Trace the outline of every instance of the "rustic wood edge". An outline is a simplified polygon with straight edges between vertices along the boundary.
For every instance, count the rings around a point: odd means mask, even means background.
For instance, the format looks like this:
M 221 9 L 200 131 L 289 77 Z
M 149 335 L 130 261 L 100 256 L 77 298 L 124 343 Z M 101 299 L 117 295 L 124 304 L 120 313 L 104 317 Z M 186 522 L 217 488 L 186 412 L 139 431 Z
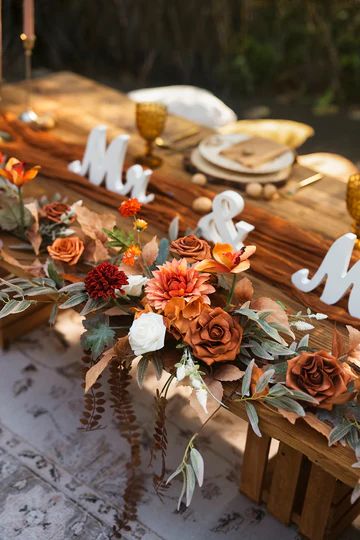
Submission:
M 349 486 L 354 487 L 360 480 L 360 469 L 351 468 L 356 459 L 353 451 L 348 447 L 344 447 L 340 445 L 329 447 L 326 438 L 305 423 L 302 419 L 298 419 L 295 424 L 291 424 L 290 422 L 283 418 L 276 412 L 259 403 L 255 405 L 259 418 L 259 425 L 260 431 L 266 435 L 282 442 L 305 455 L 311 462 L 316 464 L 333 476 Z M 229 410 L 236 415 L 246 421 L 248 421 L 244 403 L 238 402 L 231 402 L 229 405 Z

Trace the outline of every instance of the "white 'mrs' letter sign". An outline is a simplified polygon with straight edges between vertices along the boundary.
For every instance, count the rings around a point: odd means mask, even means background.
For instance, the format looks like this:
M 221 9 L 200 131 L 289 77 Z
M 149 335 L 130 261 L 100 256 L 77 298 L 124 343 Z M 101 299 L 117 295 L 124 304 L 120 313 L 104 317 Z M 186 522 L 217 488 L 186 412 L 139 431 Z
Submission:
M 241 195 L 234 191 L 227 190 L 215 196 L 212 206 L 212 212 L 201 218 L 198 223 L 198 227 L 201 231 L 201 235 L 206 239 L 215 243 L 229 243 L 237 250 L 241 249 L 243 242 L 248 234 L 254 229 L 254 226 L 244 221 L 234 224 L 233 219 L 244 210 L 244 200 Z
M 331 305 L 336 303 L 343 297 L 346 292 L 350 290 L 348 305 L 348 311 L 351 316 L 360 318 L 360 261 L 357 262 L 349 269 L 352 254 L 356 239 L 356 235 L 352 233 L 347 233 L 335 241 L 330 248 L 317 271 L 311 279 L 308 279 L 309 269 L 302 269 L 292 275 L 292 283 L 299 289 L 304 292 L 309 292 L 316 288 L 323 280 L 326 277 L 325 285 L 320 299 L 325 303 Z
M 125 156 L 129 139 L 129 135 L 125 134 L 119 135 L 113 139 L 107 147 L 106 138 L 106 126 L 99 125 L 90 132 L 82 162 L 78 160 L 71 162 L 68 166 L 69 170 L 75 173 L 83 176 L 88 175 L 90 182 L 95 185 L 100 185 L 104 180 L 106 188 L 110 191 L 123 195 L 131 193 L 131 197 L 136 197 L 142 203 L 150 203 L 154 198 L 153 194 L 145 195 L 152 171 L 150 170 L 145 170 L 139 165 L 134 165 L 127 170 L 126 177 L 126 183 L 123 185 L 122 176 Z

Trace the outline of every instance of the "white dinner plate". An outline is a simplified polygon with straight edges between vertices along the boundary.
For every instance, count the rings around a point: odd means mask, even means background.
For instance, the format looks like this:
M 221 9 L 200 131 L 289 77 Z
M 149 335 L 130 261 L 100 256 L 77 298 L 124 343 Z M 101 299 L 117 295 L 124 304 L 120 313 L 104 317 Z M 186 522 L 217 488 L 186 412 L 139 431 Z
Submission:
M 211 135 L 200 142 L 199 149 L 201 156 L 209 162 L 218 167 L 231 171 L 253 175 L 254 174 L 266 174 L 275 173 L 289 167 L 293 164 L 295 157 L 294 152 L 290 149 L 274 159 L 262 164 L 255 168 L 246 167 L 233 160 L 221 155 L 221 152 L 235 144 L 242 142 L 251 138 L 250 135 L 236 133 L 238 134 L 221 134 Z
M 232 172 L 216 166 L 204 159 L 196 147 L 192 152 L 190 157 L 191 163 L 195 166 L 197 170 L 207 175 L 220 179 L 230 181 L 235 183 L 247 185 L 248 183 L 257 182 L 262 184 L 282 182 L 288 179 L 291 172 L 291 166 L 271 174 L 256 174 L 258 175 Z

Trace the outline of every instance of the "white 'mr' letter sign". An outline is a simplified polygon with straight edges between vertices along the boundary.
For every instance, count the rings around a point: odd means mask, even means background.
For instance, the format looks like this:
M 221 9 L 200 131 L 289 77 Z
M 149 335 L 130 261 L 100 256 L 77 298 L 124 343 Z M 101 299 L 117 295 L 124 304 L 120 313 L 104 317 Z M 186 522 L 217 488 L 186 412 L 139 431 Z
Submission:
M 237 251 L 243 247 L 243 241 L 246 237 L 254 228 L 254 226 L 244 221 L 239 222 L 234 224 L 233 219 L 244 210 L 244 200 L 242 196 L 236 192 L 231 190 L 227 190 L 215 196 L 212 206 L 212 212 L 201 218 L 198 223 L 198 227 L 201 231 L 201 235 L 206 239 L 215 243 L 230 243 Z
M 147 188 L 152 171 L 143 169 L 140 165 L 134 165 L 127 170 L 126 177 L 126 183 L 123 185 L 122 176 L 125 156 L 129 139 L 129 135 L 125 134 L 119 135 L 113 139 L 107 148 L 106 136 L 107 126 L 99 125 L 90 132 L 82 162 L 78 160 L 71 162 L 68 166 L 69 170 L 77 174 L 84 176 L 88 174 L 89 179 L 91 183 L 98 186 L 104 181 L 106 188 L 110 191 L 123 195 L 131 193 L 131 196 L 136 197 L 142 203 L 150 203 L 154 198 L 153 194 L 146 195 Z
M 325 285 L 320 299 L 325 303 L 331 305 L 336 303 L 343 297 L 346 292 L 350 290 L 348 305 L 348 311 L 351 316 L 360 318 L 360 261 L 356 262 L 349 271 L 349 266 L 356 239 L 356 235 L 352 233 L 347 233 L 335 241 L 330 248 L 317 271 L 311 279 L 308 279 L 309 269 L 302 269 L 292 275 L 292 283 L 300 290 L 304 292 L 309 292 L 316 288 L 323 280 L 326 277 Z

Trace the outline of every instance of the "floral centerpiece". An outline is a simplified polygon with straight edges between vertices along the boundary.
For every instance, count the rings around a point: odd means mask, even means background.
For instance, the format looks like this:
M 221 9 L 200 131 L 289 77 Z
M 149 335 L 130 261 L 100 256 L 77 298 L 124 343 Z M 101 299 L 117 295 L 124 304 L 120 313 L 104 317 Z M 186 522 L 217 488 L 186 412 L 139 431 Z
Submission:
M 121 429 L 131 448 L 124 508 L 115 525 L 117 533 L 136 515 L 136 506 L 141 490 L 138 472 L 140 461 L 139 430 L 133 408 L 129 384 L 133 372 L 141 389 L 149 366 L 153 365 L 159 378 L 166 372 L 166 383 L 156 391 L 155 423 L 151 461 L 160 458 L 160 471 L 154 473 L 154 486 L 160 495 L 177 476 L 182 482 L 178 505 L 191 503 L 196 484 L 203 485 L 204 463 L 195 433 L 190 439 L 178 468 L 169 477 L 166 465 L 167 438 L 166 427 L 166 406 L 169 387 L 180 383 L 192 389 L 191 403 L 206 416 L 202 430 L 220 408 L 228 408 L 234 400 L 243 403 L 253 430 L 260 437 L 257 406 L 269 407 L 293 423 L 300 417 L 327 436 L 330 445 L 342 441 L 354 449 L 357 467 L 360 463 L 360 434 L 359 371 L 360 332 L 348 326 L 349 340 L 335 330 L 331 351 L 312 348 L 307 332 L 326 315 L 309 311 L 293 313 L 275 299 L 257 297 L 250 279 L 244 276 L 256 251 L 255 246 L 245 246 L 238 251 L 228 244 L 210 245 L 193 231 L 179 238 L 176 219 L 169 225 L 169 238 L 144 240 L 148 225 L 141 217 L 141 204 L 135 199 L 126 200 L 119 206 L 119 214 L 125 222 L 125 228 L 119 228 L 114 215 L 96 214 L 79 201 L 71 205 L 59 198 L 51 201 L 41 199 L 25 204 L 19 186 L 26 175 L 29 181 L 36 177 L 37 167 L 26 173 L 24 165 L 11 158 L 0 172 L 6 180 L 0 213 L 0 227 L 15 234 L 31 245 L 38 258 L 25 267 L 2 247 L 0 254 L 5 261 L 28 272 L 29 278 L 15 277 L 0 280 L 0 318 L 23 311 L 36 302 L 48 302 L 53 305 L 49 323 L 54 324 L 59 310 L 76 308 L 84 318 L 83 347 L 85 351 L 85 407 L 81 422 L 83 430 L 98 429 L 106 402 L 110 404 Z M 106 369 L 109 373 L 110 395 L 106 396 L 99 388 Z M 10 200 L 16 200 L 18 211 L 9 216 Z M 359 485 L 354 491 L 354 501 L 360 494 Z

